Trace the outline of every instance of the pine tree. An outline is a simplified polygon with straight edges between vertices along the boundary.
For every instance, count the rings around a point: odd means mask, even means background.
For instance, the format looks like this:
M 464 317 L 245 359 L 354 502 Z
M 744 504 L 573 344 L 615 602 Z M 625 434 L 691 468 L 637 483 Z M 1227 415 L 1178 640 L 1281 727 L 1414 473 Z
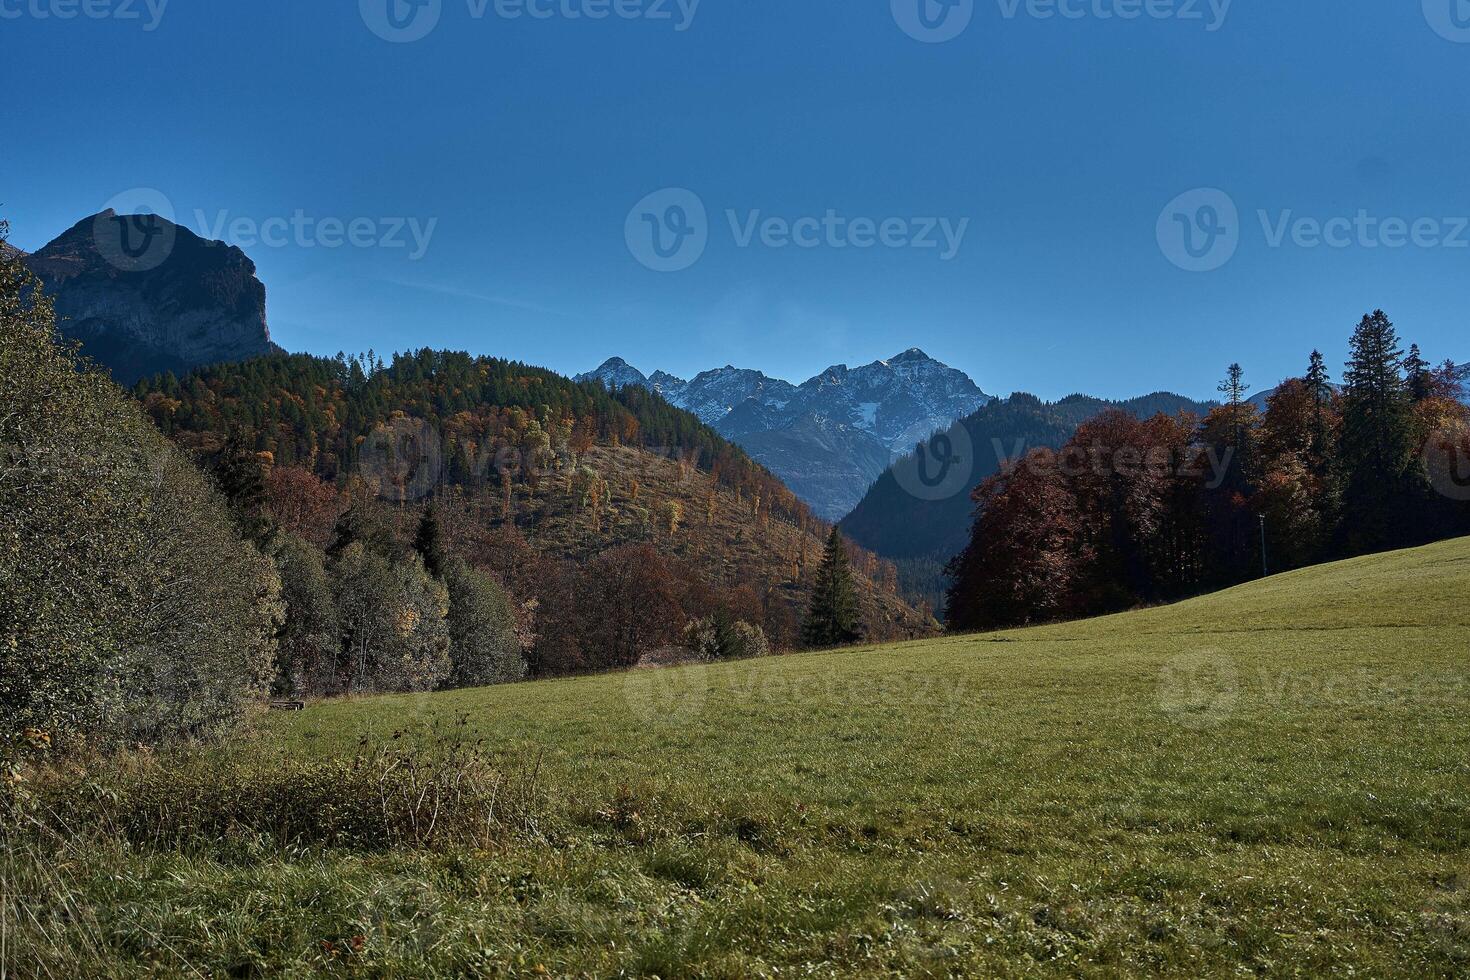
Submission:
M 858 600 L 845 546 L 839 530 L 834 527 L 828 539 L 824 556 L 818 572 L 808 615 L 803 631 L 804 642 L 810 647 L 828 647 L 849 644 L 860 640 L 862 635 L 859 619 Z
M 1232 363 L 1228 369 L 1226 379 L 1217 386 L 1217 390 L 1223 394 L 1227 395 L 1233 433 L 1233 440 L 1237 456 L 1242 452 L 1244 440 L 1243 400 L 1245 395 L 1251 388 L 1244 380 L 1243 369 L 1239 363 Z
M 215 459 L 212 468 L 216 483 L 229 504 L 243 536 L 260 543 L 270 536 L 271 526 L 266 507 L 265 470 L 260 459 L 248 445 L 238 431 L 233 430 Z
M 1305 381 L 1313 400 L 1312 425 L 1312 449 L 1315 459 L 1322 459 L 1328 455 L 1329 430 L 1327 413 L 1333 394 L 1329 375 L 1325 366 L 1325 360 L 1320 351 L 1314 350 L 1311 355 L 1309 366 Z
M 1342 455 L 1346 479 L 1345 500 L 1345 529 L 1349 551 L 1361 551 L 1389 547 L 1403 541 L 1406 516 L 1402 494 L 1407 488 L 1406 477 L 1413 454 L 1412 417 L 1408 389 L 1402 374 L 1403 355 L 1394 325 L 1381 310 L 1363 318 L 1351 339 L 1351 360 L 1347 363 Z
M 1433 379 L 1430 364 L 1423 358 L 1418 344 L 1412 344 L 1403 364 L 1409 396 L 1412 402 L 1417 403 L 1429 398 L 1433 393 Z
M 436 505 L 431 503 L 424 511 L 415 534 L 414 549 L 422 558 L 426 570 L 435 578 L 443 578 L 447 563 L 442 528 L 438 518 Z
M 1321 351 L 1313 350 L 1308 371 L 1304 379 L 1311 402 L 1308 421 L 1309 435 L 1307 467 L 1315 482 L 1317 509 L 1323 528 L 1336 528 L 1341 505 L 1341 490 L 1338 406 L 1334 389 Z

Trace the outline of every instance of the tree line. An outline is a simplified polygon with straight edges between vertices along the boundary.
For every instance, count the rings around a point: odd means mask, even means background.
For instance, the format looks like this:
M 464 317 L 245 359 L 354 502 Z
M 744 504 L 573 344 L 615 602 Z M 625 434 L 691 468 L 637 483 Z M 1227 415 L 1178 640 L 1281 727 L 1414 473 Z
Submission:
M 425 425 L 435 441 L 436 468 L 430 487 L 499 487 L 504 481 L 533 483 L 551 455 L 575 457 L 591 445 L 628 445 L 678 455 L 726 486 L 762 503 L 775 517 L 792 522 L 812 519 L 809 511 L 781 481 L 701 421 L 639 386 L 609 391 L 597 382 L 576 383 L 545 369 L 496 358 L 424 349 L 382 360 L 375 353 L 331 358 L 284 354 L 205 368 L 180 379 L 168 373 L 138 383 L 133 392 L 162 432 L 189 448 L 212 448 L 232 432 L 283 466 L 303 466 L 329 482 L 340 483 L 372 466 L 363 451 L 381 450 L 380 434 L 395 423 L 408 418 Z M 514 452 L 515 465 L 505 466 L 505 450 Z
M 1250 389 L 1240 364 L 1231 365 L 1220 389 L 1225 402 L 1202 418 L 1186 413 L 1141 418 L 1110 410 L 1083 424 L 1061 449 L 1034 448 L 980 485 L 973 494 L 975 512 L 969 545 L 950 563 L 946 613 L 952 629 L 985 629 L 1106 613 L 1142 603 L 1182 598 L 1276 571 L 1470 533 L 1470 488 L 1464 466 L 1470 459 L 1470 414 L 1464 404 L 1466 369 L 1448 361 L 1433 367 L 1414 345 L 1404 352 L 1393 322 L 1380 310 L 1365 316 L 1352 334 L 1351 355 L 1340 385 L 1334 385 L 1323 356 L 1314 350 L 1303 376 L 1285 382 L 1268 397 L 1264 413 L 1246 398 Z

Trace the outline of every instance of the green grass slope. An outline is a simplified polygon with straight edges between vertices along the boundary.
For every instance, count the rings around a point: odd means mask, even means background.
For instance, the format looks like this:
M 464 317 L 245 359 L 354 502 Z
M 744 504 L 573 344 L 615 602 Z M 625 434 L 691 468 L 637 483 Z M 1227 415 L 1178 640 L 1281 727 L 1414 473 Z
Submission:
M 323 758 L 373 744 L 480 740 L 506 772 L 535 773 L 536 814 L 488 852 L 260 853 L 250 860 L 128 852 L 128 873 L 78 870 L 75 890 L 103 908 L 94 927 L 122 963 L 150 948 L 155 962 L 302 971 L 331 967 L 370 975 L 493 974 L 714 976 L 993 975 L 1463 975 L 1470 967 L 1470 539 L 1293 573 L 1190 602 L 1078 624 L 736 664 L 568 680 L 441 695 L 326 704 L 291 718 L 275 716 L 252 754 Z M 344 960 L 321 945 L 348 935 L 364 941 Z M 166 955 L 148 937 L 168 937 Z

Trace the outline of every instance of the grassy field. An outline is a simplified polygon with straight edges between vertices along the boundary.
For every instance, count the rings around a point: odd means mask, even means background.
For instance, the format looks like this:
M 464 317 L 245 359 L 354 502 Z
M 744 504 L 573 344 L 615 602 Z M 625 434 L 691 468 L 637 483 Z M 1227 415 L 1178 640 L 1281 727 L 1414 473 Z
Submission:
M 50 973 L 255 975 L 326 970 L 345 975 L 770 976 L 1465 975 L 1470 964 L 1470 539 L 1289 574 L 1181 605 L 1072 625 L 735 664 L 539 683 L 454 694 L 325 704 L 297 716 L 273 716 L 240 754 L 267 771 L 331 760 L 387 745 L 443 754 L 454 742 L 479 746 L 506 780 L 507 812 L 488 845 L 316 849 L 261 832 L 166 846 L 117 833 L 6 860 L 7 959 L 15 976 Z

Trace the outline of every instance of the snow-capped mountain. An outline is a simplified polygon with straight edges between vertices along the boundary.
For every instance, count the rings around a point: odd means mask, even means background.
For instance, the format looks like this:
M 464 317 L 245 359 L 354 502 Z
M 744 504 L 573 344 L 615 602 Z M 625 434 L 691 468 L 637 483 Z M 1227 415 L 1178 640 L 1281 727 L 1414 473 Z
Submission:
M 728 366 L 702 373 L 687 381 L 662 371 L 646 377 L 619 357 L 576 379 L 614 385 L 641 384 L 657 391 L 672 404 L 692 412 L 777 474 L 821 515 L 836 521 L 851 509 L 892 458 L 908 453 L 919 441 L 991 401 L 964 372 L 944 365 L 915 348 L 889 359 L 854 368 L 838 364 L 798 386 L 756 371 Z
M 575 381 L 580 382 L 596 381 L 609 388 L 621 388 L 635 385 L 647 388 L 652 388 L 649 378 L 618 356 L 606 361 L 594 371 L 576 376 Z

